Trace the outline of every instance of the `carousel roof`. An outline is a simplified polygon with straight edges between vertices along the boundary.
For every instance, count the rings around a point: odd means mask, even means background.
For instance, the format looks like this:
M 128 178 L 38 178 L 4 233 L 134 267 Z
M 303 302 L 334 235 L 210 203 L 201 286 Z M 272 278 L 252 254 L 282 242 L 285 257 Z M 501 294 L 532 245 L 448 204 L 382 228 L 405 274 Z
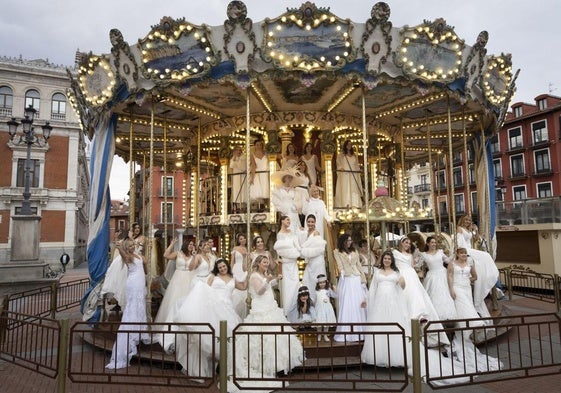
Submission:
M 486 55 L 487 32 L 482 31 L 470 47 L 442 18 L 413 22 L 412 26 L 394 27 L 390 20 L 390 7 L 381 1 L 373 6 L 369 18 L 361 21 L 352 21 L 333 14 L 329 10 L 308 2 L 277 16 L 258 22 L 251 21 L 243 1 L 231 1 L 226 10 L 227 20 L 220 26 L 198 25 L 184 19 L 165 17 L 135 44 L 129 45 L 116 28 L 110 31 L 111 52 L 103 55 L 89 54 L 83 57 L 78 78 L 72 85 L 72 101 L 80 114 L 84 129 L 92 133 L 96 117 L 106 110 L 118 114 L 117 136 L 122 143 L 117 143 L 117 154 L 129 159 L 129 135 L 133 134 L 135 161 L 148 151 L 153 113 L 155 165 L 163 165 L 162 151 L 185 157 L 201 137 L 203 151 L 223 156 L 234 143 L 243 143 L 248 111 L 252 135 L 264 134 L 270 143 L 281 129 L 323 132 L 323 152 L 333 151 L 337 138 L 361 140 L 364 126 L 368 134 L 369 154 L 390 154 L 391 146 L 402 143 L 406 161 L 420 161 L 426 158 L 428 149 L 447 151 L 450 139 L 454 148 L 462 147 L 464 133 L 469 138 L 482 131 L 490 135 L 498 129 L 515 88 L 510 55 Z

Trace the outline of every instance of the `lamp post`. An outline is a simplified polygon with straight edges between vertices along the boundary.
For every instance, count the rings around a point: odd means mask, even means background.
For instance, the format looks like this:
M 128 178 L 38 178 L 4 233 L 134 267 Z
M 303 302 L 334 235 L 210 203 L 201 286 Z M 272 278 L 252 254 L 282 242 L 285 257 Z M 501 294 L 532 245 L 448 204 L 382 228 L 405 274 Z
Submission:
M 23 200 L 21 209 L 19 213 L 21 215 L 32 215 L 33 213 L 30 200 L 31 165 L 30 152 L 33 145 L 41 147 L 46 145 L 52 130 L 52 126 L 50 126 L 49 122 L 42 126 L 43 133 L 42 138 L 36 135 L 33 124 L 36 111 L 31 104 L 24 111 L 24 117 L 21 122 L 23 133 L 19 135 L 19 138 L 15 138 L 20 124 L 13 118 L 7 122 L 9 129 L 10 140 L 17 145 L 25 144 L 27 147 L 26 153 L 25 170 Z

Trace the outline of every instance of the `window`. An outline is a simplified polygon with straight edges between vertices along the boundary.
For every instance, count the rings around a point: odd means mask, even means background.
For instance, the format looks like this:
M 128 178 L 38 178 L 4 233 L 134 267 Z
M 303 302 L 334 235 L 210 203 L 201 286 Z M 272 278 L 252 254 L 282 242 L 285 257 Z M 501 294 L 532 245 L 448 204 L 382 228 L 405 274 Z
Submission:
M 38 114 L 40 107 L 40 96 L 38 91 L 36 90 L 28 90 L 25 95 L 25 107 L 23 108 L 27 108 L 30 106 L 37 110 L 36 116 L 38 116 Z
M 552 197 L 552 186 L 551 182 L 546 182 L 548 183 L 538 183 L 537 186 L 537 193 L 538 198 L 547 198 Z
M 461 168 L 454 168 L 453 171 L 453 176 L 454 186 L 457 187 L 462 186 L 463 184 L 462 173 Z
M 447 210 L 447 204 L 445 200 L 439 202 L 439 212 L 444 215 L 448 213 Z
M 66 111 L 66 98 L 63 94 L 59 93 L 55 93 L 52 97 L 51 114 L 51 118 L 54 120 L 64 120 Z
M 446 188 L 446 181 L 445 172 L 446 171 L 442 170 L 438 172 L 438 184 L 440 189 Z
M 547 108 L 547 100 L 545 99 L 540 99 L 539 101 L 538 99 L 538 104 L 539 110 L 543 111 L 544 110 Z
M 455 194 L 454 197 L 455 209 L 456 213 L 465 213 L 465 209 L 464 196 L 463 194 Z
M 508 133 L 509 137 L 509 149 L 514 149 L 519 148 L 523 146 L 521 129 L 522 128 L 518 127 L 507 131 L 509 132 Z
M 492 154 L 499 153 L 500 153 L 500 151 L 499 140 L 498 135 L 499 134 L 495 135 L 490 139 L 490 149 Z
M 519 107 L 513 108 L 514 115 L 515 117 L 519 117 L 522 116 L 522 108 L 520 105 Z
M 470 184 L 475 184 L 475 179 L 476 179 L 475 175 L 474 164 L 470 164 L 469 166 L 468 164 L 469 180 Z
M 512 177 L 516 177 L 525 176 L 524 164 L 523 155 L 519 154 L 521 155 L 515 155 L 510 158 L 511 162 L 511 173 Z
M 161 196 L 167 195 L 168 196 L 173 196 L 174 194 L 173 182 L 174 178 L 173 177 L 163 176 L 162 179 L 162 189 Z
M 39 187 L 40 165 L 39 160 L 35 159 L 30 159 L 30 187 L 35 187 L 35 188 Z M 17 162 L 17 168 L 16 187 L 25 187 L 25 165 L 26 159 L 19 158 Z
M 420 176 L 420 183 L 423 185 L 428 184 L 428 175 L 424 174 Z
M 550 162 L 549 157 L 549 152 L 548 148 L 543 150 L 539 150 L 534 153 L 535 163 L 535 167 L 536 173 L 549 173 L 551 170 Z
M 513 187 L 513 196 L 514 200 L 522 200 L 526 199 L 526 186 L 522 185 L 523 186 L 517 186 Z
M 423 209 L 427 209 L 429 206 L 429 199 L 427 198 L 423 198 L 421 202 L 422 203 L 422 207 Z
M 125 220 L 123 219 L 119 219 L 118 222 L 118 229 L 123 230 L 125 230 Z
M 472 192 L 471 195 L 471 210 L 473 213 L 477 213 L 478 211 L 477 194 L 477 192 Z
M 502 172 L 501 161 L 500 159 L 497 159 L 493 160 L 493 165 L 494 175 L 495 179 L 500 178 L 502 178 Z
M 7 86 L 1 86 L 0 89 L 0 109 L 11 109 L 13 104 L 13 92 L 11 88 Z
M 545 120 L 543 120 L 532 124 L 532 131 L 533 143 L 535 144 L 548 141 L 548 133 Z
M 161 220 L 162 223 L 173 223 L 173 204 L 172 202 L 168 202 L 166 203 L 162 203 L 161 206 L 161 211 L 162 215 Z

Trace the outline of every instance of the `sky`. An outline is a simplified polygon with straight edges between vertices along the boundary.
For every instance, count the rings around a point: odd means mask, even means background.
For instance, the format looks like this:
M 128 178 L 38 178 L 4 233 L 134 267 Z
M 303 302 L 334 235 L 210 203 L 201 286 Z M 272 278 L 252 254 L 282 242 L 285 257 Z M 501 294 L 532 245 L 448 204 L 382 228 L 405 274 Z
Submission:
M 213 26 L 222 25 L 226 18 L 227 0 L 167 0 L 161 3 L 150 0 L 32 0 L 27 2 L 19 0 L 3 0 L 0 16 L 0 56 L 19 57 L 30 60 L 42 58 L 56 64 L 73 66 L 76 50 L 101 54 L 110 52 L 109 31 L 113 28 L 119 29 L 128 43 L 133 44 L 148 34 L 152 25 L 157 25 L 162 17 L 167 16 L 177 19 L 184 17 L 189 23 Z M 559 26 L 561 14 L 561 2 L 557 0 L 422 0 L 386 0 L 391 9 L 390 20 L 394 27 L 413 26 L 428 20 L 443 18 L 469 46 L 473 45 L 480 31 L 489 31 L 488 54 L 512 53 L 513 69 L 521 69 L 516 83 L 518 91 L 511 102 L 533 102 L 536 96 L 546 93 L 561 96 L 561 48 L 559 37 Z M 316 0 L 317 7 L 329 7 L 331 12 L 340 17 L 363 23 L 370 15 L 370 11 L 377 1 L 357 0 Z M 304 1 L 289 0 L 285 1 L 245 0 L 248 16 L 256 23 L 268 17 L 273 19 L 285 12 L 287 7 L 299 8 Z M 112 199 L 126 199 L 129 170 L 120 158 L 115 158 L 110 181 Z

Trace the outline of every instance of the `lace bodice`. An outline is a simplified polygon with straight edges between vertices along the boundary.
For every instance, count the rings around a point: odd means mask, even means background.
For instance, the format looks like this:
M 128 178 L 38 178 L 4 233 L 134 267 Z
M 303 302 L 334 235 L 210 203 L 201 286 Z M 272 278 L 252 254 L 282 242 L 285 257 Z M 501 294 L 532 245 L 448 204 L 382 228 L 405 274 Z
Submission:
M 252 297 L 251 310 L 252 313 L 257 312 L 266 312 L 272 309 L 278 308 L 277 304 L 274 298 L 273 292 L 270 284 L 265 284 L 262 276 L 258 272 L 253 272 L 250 278 L 250 282 L 249 291 Z M 261 288 L 263 288 L 263 285 L 266 285 L 265 291 L 261 294 L 259 294 Z
M 221 300 L 226 302 L 230 304 L 232 303 L 232 293 L 235 287 L 235 280 L 231 279 L 227 284 L 221 277 L 216 276 L 212 282 L 211 286 L 217 293 L 221 299 Z
M 470 279 L 471 275 L 471 264 L 467 263 L 464 267 L 460 266 L 456 263 L 453 264 L 454 272 L 454 286 L 470 287 L 471 283 Z
M 232 268 L 232 272 L 235 279 L 239 282 L 245 281 L 247 277 L 248 272 L 247 271 L 243 271 L 243 267 L 244 255 L 235 249 L 232 253 L 234 260 L 234 264 Z
M 447 258 L 442 250 L 437 250 L 435 254 L 430 254 L 426 252 L 422 252 L 421 255 L 422 260 L 426 263 L 430 271 L 446 270 L 443 264 L 443 262 L 447 261 Z
M 193 256 L 187 257 L 183 252 L 179 251 L 178 251 L 176 259 L 176 270 L 185 271 L 189 270 L 189 265 L 191 262 L 193 258 Z
M 392 287 L 396 285 L 397 285 L 400 276 L 399 273 L 394 271 L 388 275 L 383 274 L 381 269 L 377 269 L 374 273 L 374 279 L 376 282 L 378 286 L 378 288 L 383 287 Z

